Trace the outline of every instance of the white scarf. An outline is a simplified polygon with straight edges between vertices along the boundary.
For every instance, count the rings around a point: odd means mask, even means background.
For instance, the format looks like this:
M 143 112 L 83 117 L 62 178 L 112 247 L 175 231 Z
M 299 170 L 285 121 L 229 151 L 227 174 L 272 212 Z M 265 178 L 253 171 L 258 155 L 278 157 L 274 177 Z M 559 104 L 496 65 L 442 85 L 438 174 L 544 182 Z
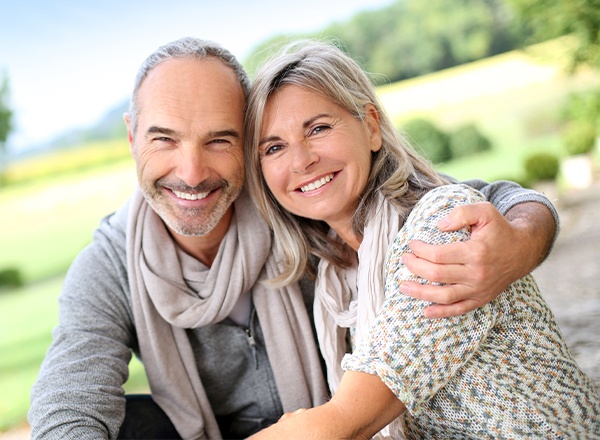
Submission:
M 327 367 L 328 382 L 332 393 L 336 392 L 343 374 L 341 362 L 346 352 L 346 333 L 350 327 L 356 327 L 354 347 L 359 345 L 369 330 L 385 298 L 384 286 L 385 280 L 384 274 L 387 249 L 401 228 L 399 215 L 394 207 L 386 201 L 382 195 L 378 193 L 375 211 L 370 216 L 365 226 L 363 239 L 358 250 L 358 267 L 347 269 L 340 268 L 323 259 L 319 263 L 316 285 L 314 311 L 315 323 L 319 345 Z M 353 273 L 356 269 L 356 283 L 353 282 Z
M 325 402 L 327 393 L 309 319 L 298 284 L 279 289 L 266 288 L 259 282 L 278 275 L 276 257 L 272 255 L 271 232 L 259 217 L 245 190 L 234 203 L 234 215 L 211 269 L 185 253 L 175 244 L 162 221 L 137 189 L 133 196 L 129 214 L 127 234 L 127 258 L 133 310 L 140 351 L 154 399 L 170 418 L 181 436 L 187 439 L 220 438 L 220 431 L 203 387 L 192 350 L 185 329 L 197 328 L 221 321 L 229 315 L 241 294 L 252 290 L 255 308 L 265 337 L 265 345 L 285 413 L 303 407 L 311 407 Z

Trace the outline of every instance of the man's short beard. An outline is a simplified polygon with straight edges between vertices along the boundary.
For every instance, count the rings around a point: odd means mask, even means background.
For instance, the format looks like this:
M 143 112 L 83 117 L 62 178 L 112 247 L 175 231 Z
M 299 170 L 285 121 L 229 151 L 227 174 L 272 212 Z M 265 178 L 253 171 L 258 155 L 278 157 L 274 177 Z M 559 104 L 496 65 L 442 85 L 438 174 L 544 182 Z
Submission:
M 176 215 L 160 216 L 163 220 L 172 231 L 183 236 L 203 236 L 211 232 L 218 224 L 239 194 L 239 191 L 231 200 L 229 197 L 220 199 L 215 207 L 213 208 L 208 216 L 205 213 L 206 209 L 190 209 L 190 215 L 194 217 L 197 212 L 197 218 L 204 218 L 204 221 L 200 222 L 194 221 L 188 222 L 176 221 L 180 218 L 175 219 Z
M 202 236 L 208 234 L 216 227 L 240 193 L 243 185 L 233 186 L 224 181 L 217 185 L 213 185 L 212 190 L 221 189 L 222 193 L 220 198 L 214 206 L 203 208 L 192 208 L 186 209 L 183 213 L 178 211 L 173 204 L 168 203 L 168 198 L 162 193 L 161 188 L 170 188 L 170 185 L 162 185 L 157 182 L 152 186 L 149 192 L 145 188 L 141 188 L 145 198 L 152 208 L 168 227 L 174 233 L 184 236 Z M 177 188 L 177 190 L 185 191 L 185 188 Z

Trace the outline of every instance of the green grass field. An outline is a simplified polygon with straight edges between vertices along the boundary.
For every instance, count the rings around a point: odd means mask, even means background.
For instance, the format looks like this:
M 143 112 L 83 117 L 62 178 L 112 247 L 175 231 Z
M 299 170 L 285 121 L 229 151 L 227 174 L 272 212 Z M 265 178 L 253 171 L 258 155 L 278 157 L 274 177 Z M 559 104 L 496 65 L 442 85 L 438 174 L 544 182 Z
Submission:
M 111 166 L 107 165 L 81 173 L 70 173 L 57 177 L 35 181 L 30 183 L 2 188 L 0 192 L 0 205 L 4 214 L 0 218 L 0 240 L 2 247 L 0 254 L 0 267 L 16 267 L 20 268 L 26 280 L 38 280 L 64 273 L 76 253 L 91 241 L 93 229 L 102 217 L 119 207 L 131 191 L 135 184 L 135 176 L 132 159 Z
M 93 231 L 102 217 L 118 208 L 130 193 L 135 183 L 135 174 L 131 160 L 122 160 L 112 165 L 105 164 L 79 173 L 70 172 L 64 175 L 0 189 L 0 268 L 18 267 L 29 284 L 25 288 L 0 291 L 0 432 L 24 423 L 29 404 L 29 391 L 51 339 L 51 331 L 57 321 L 57 299 L 62 283 L 62 276 L 77 253 L 91 241 Z M 489 152 L 442 166 L 442 170 L 460 179 L 479 177 L 489 180 L 518 177 L 522 171 L 522 160 L 530 152 L 537 150 L 562 151 L 554 125 L 560 106 L 570 92 L 595 86 L 599 83 L 597 72 L 583 72 L 570 78 L 561 68 L 542 57 L 515 52 L 413 80 L 382 87 L 379 92 L 385 106 L 396 122 L 418 114 L 428 115 L 445 127 L 450 128 L 464 122 L 476 122 L 493 141 L 494 149 Z M 146 387 L 142 367 L 135 361 L 128 389 L 137 389 Z

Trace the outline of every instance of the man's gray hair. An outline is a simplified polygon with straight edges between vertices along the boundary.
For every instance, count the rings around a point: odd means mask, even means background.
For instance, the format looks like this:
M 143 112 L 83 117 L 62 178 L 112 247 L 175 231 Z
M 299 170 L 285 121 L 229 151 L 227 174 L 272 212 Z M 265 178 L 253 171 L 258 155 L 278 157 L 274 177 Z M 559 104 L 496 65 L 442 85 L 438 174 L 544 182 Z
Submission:
M 140 68 L 137 74 L 131 99 L 129 109 L 129 115 L 131 122 L 132 134 L 136 132 L 139 109 L 138 104 L 138 92 L 141 85 L 148 74 L 152 69 L 163 62 L 173 59 L 191 58 L 200 60 L 204 60 L 210 57 L 220 60 L 234 71 L 246 97 L 248 96 L 250 85 L 249 79 L 243 67 L 234 55 L 217 43 L 192 37 L 186 37 L 174 41 L 160 47 L 146 59 Z

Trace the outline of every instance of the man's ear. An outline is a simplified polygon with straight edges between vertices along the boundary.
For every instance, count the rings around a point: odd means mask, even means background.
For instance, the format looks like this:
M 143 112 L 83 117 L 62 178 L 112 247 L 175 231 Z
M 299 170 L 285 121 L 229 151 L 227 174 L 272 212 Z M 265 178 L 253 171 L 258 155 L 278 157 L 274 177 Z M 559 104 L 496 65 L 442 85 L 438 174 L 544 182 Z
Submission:
M 129 114 L 128 113 L 124 113 L 123 118 L 126 124 L 127 128 L 127 133 L 128 141 L 130 146 L 129 148 L 132 155 L 133 157 L 134 153 L 134 143 L 132 130 L 131 119 Z
M 380 121 L 379 114 L 375 106 L 371 104 L 367 104 L 365 107 L 365 122 L 370 133 L 370 148 L 372 152 L 380 151 L 382 144 L 382 139 L 380 127 Z

